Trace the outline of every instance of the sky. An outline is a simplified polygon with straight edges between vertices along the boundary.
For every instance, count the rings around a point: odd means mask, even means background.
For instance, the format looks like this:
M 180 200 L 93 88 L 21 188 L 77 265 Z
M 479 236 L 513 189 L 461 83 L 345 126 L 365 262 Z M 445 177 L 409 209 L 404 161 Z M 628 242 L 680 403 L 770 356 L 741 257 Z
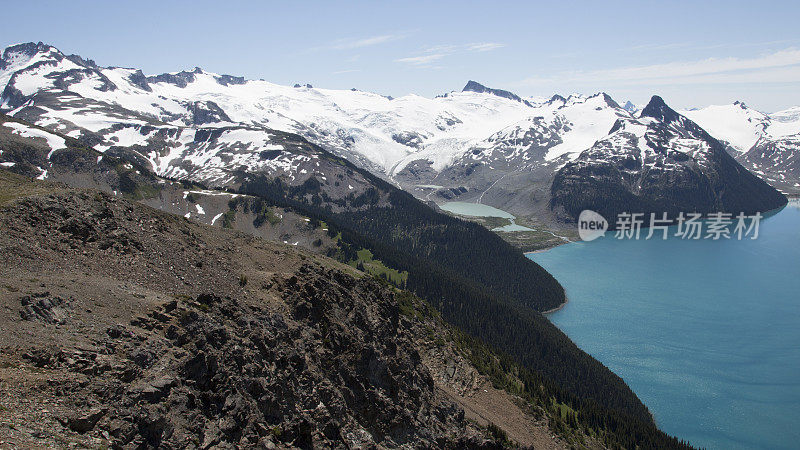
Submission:
M 652 95 L 659 95 L 677 109 L 740 101 L 768 113 L 800 105 L 800 1 L 581 1 L 517 2 L 431 1 L 329 2 L 163 1 L 110 2 L 78 1 L 1 1 L 0 47 L 29 41 L 50 43 L 67 54 L 78 54 L 103 66 L 136 67 L 151 75 L 195 68 L 283 84 L 306 83 L 330 89 L 359 89 L 397 97 L 408 94 L 430 97 L 462 88 L 471 79 L 491 87 L 509 90 L 523 96 L 606 92 L 621 103 L 646 104 Z

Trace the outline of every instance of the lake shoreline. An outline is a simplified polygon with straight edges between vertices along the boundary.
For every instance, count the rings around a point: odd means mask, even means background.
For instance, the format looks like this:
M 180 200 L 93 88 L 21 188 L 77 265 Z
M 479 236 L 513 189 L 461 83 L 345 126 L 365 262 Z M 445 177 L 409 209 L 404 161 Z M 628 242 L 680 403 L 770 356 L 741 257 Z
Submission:
M 556 307 L 546 311 L 544 311 L 540 314 L 545 315 L 546 315 L 557 312 L 564 308 L 569 302 L 569 298 L 565 295 L 565 299 L 563 303 Z
M 553 245 L 548 246 L 529 251 L 523 251 L 524 255 L 544 253 L 560 246 L 576 242 L 580 242 L 579 240 L 577 241 L 564 241 L 556 243 Z
M 574 242 L 575 241 L 565 241 L 560 243 L 540 249 L 535 250 L 526 252 L 523 252 L 526 257 L 530 254 L 535 254 L 544 253 L 557 247 Z M 569 298 L 565 295 L 565 299 L 563 303 L 554 308 L 542 312 L 540 313 L 545 316 L 559 311 L 566 307 L 569 302 Z

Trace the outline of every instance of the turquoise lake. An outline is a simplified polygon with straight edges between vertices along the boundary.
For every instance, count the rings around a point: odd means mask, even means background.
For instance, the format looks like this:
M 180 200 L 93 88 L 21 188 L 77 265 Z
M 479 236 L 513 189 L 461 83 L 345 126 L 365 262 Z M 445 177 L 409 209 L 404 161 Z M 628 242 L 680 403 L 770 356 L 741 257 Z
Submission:
M 611 233 L 594 241 L 569 244 L 528 256 L 551 272 L 565 287 L 569 301 L 563 309 L 547 317 L 585 350 L 623 378 L 649 408 L 662 430 L 698 446 L 714 449 L 787 449 L 800 447 L 800 203 L 794 201 L 780 212 L 761 221 L 759 238 L 752 240 L 616 240 Z
M 515 216 L 507 212 L 484 204 L 467 202 L 447 202 L 440 205 L 440 209 L 460 215 L 478 217 L 496 217 L 509 219 L 511 223 L 507 225 L 499 227 L 493 229 L 493 231 L 505 232 L 526 231 L 533 231 L 533 229 L 519 225 L 515 223 Z

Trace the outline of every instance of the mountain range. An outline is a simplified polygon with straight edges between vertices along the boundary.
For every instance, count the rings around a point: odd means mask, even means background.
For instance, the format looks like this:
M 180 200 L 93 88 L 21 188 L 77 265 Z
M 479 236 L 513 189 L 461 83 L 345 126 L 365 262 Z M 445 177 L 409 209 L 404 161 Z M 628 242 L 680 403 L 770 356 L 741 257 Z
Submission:
M 602 144 L 619 138 L 619 127 L 652 126 L 663 118 L 647 116 L 629 101 L 623 108 L 607 94 L 554 96 L 548 100 L 529 98 L 469 81 L 463 90 L 429 98 L 412 95 L 394 98 L 357 90 L 329 90 L 298 84 L 293 87 L 195 70 L 147 76 L 137 69 L 97 66 L 93 61 L 64 53 L 46 44 L 27 43 L 5 48 L 0 64 L 1 112 L 74 138 L 101 152 L 127 152 L 156 175 L 218 187 L 238 183 L 236 171 L 257 171 L 291 179 L 326 176 L 312 157 L 292 153 L 285 132 L 297 135 L 419 197 L 439 203 L 453 199 L 483 203 L 556 226 L 574 219 L 556 182 L 565 178 L 582 159 L 606 160 L 608 168 L 617 165 L 618 155 L 598 151 Z M 669 145 L 696 166 L 707 168 L 697 173 L 703 180 L 717 179 L 718 165 L 703 163 L 710 140 L 718 140 L 742 165 L 785 193 L 800 193 L 800 175 L 797 161 L 800 114 L 796 108 L 767 116 L 738 104 L 677 113 L 692 127 L 706 127 L 701 136 L 678 133 Z M 765 186 L 748 178 L 729 182 L 755 194 L 754 204 L 767 200 L 761 209 L 781 206 Z M 644 193 L 628 189 L 638 200 L 636 205 L 664 203 L 664 199 L 653 197 L 659 189 Z M 705 203 L 721 209 L 731 208 L 717 191 Z M 693 208 L 697 203 L 677 197 L 676 207 Z M 657 184 L 662 187 L 682 177 L 662 177 Z M 637 145 L 630 140 L 622 146 L 636 154 Z M 339 187 L 358 193 L 359 183 Z M 673 158 L 673 169 L 687 165 Z M 664 102 L 654 97 L 650 110 Z

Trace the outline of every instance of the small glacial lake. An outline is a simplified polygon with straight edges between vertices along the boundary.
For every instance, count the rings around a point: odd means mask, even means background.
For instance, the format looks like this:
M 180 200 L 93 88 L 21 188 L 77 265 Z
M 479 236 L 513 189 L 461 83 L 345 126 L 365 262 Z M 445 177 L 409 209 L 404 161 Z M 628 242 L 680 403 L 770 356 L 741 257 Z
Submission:
M 511 223 L 501 227 L 494 228 L 493 231 L 507 232 L 522 231 L 534 231 L 530 228 L 522 226 L 515 223 L 515 216 L 505 211 L 486 205 L 478 203 L 462 202 L 448 202 L 438 206 L 444 210 L 459 215 L 477 217 L 496 217 L 510 219 Z

